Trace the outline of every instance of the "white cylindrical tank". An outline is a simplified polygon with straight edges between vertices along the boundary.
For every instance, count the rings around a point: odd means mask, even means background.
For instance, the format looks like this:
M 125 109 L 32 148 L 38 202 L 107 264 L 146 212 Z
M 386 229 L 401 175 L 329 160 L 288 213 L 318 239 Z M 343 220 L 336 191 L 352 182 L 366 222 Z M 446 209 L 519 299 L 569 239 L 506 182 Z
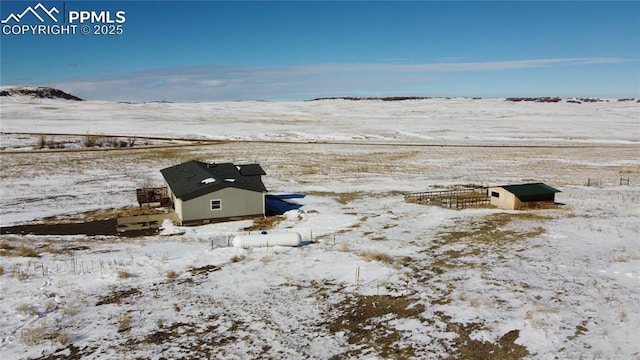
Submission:
M 271 233 L 251 235 L 239 235 L 235 236 L 232 242 L 233 246 L 241 248 L 260 247 L 285 246 L 295 247 L 300 245 L 302 241 L 302 238 L 300 234 L 296 232 L 290 232 L 286 233 Z

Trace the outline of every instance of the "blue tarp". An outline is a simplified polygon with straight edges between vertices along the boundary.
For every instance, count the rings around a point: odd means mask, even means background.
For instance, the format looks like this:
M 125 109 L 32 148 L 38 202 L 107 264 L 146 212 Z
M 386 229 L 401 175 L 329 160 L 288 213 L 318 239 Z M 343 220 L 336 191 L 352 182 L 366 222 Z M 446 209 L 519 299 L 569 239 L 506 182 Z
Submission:
M 265 210 L 267 216 L 281 215 L 288 211 L 299 209 L 304 205 L 289 202 L 285 200 L 292 199 L 297 199 L 306 197 L 302 194 L 281 194 L 277 195 L 273 194 L 268 194 L 270 195 L 265 195 Z

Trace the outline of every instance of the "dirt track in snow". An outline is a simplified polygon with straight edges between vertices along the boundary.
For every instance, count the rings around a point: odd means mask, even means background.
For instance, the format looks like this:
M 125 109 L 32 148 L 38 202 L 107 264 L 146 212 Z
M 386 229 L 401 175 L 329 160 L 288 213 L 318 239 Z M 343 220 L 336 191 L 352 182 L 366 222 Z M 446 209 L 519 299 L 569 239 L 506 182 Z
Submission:
M 546 149 L 595 148 L 621 148 L 636 147 L 636 144 L 569 144 L 565 145 L 557 144 L 548 145 L 534 144 L 484 144 L 428 143 L 397 142 L 385 141 L 302 141 L 264 140 L 256 139 L 246 140 L 236 139 L 232 140 L 220 139 L 200 139 L 177 137 L 139 136 L 116 134 L 90 134 L 56 133 L 8 132 L 1 132 L 2 135 L 60 136 L 75 136 L 79 137 L 94 136 L 108 138 L 126 138 L 173 142 L 172 144 L 128 147 L 103 147 L 72 149 L 48 149 L 26 150 L 10 150 L 0 151 L 0 155 L 15 154 L 27 154 L 73 152 L 114 151 L 130 151 L 154 149 L 179 148 L 202 146 L 212 146 L 233 143 L 250 143 L 302 145 L 306 144 L 323 145 L 341 145 L 374 146 L 421 147 L 450 148 L 533 148 Z

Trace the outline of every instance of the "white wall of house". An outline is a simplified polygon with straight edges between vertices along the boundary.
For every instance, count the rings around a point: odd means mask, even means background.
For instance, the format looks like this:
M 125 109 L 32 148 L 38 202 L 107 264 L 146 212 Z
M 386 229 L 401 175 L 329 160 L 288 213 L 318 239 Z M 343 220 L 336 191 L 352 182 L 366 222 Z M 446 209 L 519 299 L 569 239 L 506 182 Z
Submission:
M 488 194 L 490 197 L 490 201 L 491 205 L 495 206 L 502 209 L 512 210 L 516 209 L 517 205 L 519 201 L 515 195 L 501 187 L 490 187 L 488 190 Z
M 182 211 L 182 200 L 174 197 L 174 201 L 173 199 L 175 213 L 177 214 L 181 224 L 183 220 Z

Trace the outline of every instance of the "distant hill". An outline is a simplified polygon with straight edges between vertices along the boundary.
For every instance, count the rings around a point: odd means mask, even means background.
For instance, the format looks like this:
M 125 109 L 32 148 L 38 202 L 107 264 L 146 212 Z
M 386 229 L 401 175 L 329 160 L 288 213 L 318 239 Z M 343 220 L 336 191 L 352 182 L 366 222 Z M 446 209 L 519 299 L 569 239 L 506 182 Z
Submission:
M 14 88 L 4 88 L 0 90 L 0 96 L 30 96 L 36 98 L 57 99 L 61 99 L 78 101 L 82 101 L 82 99 L 58 89 L 47 87 L 16 87 Z
M 555 103 L 563 101 L 569 103 L 574 103 L 579 104 L 584 103 L 607 102 L 611 101 L 607 99 L 593 98 L 571 98 L 549 97 L 514 97 L 512 98 L 506 98 L 505 101 L 516 102 L 527 102 L 550 103 Z M 619 102 L 631 102 L 633 101 L 640 102 L 640 101 L 633 98 L 622 98 L 617 100 Z
M 317 98 L 309 100 L 310 101 L 333 100 L 350 100 L 354 101 L 365 100 L 370 100 L 393 101 L 416 100 L 422 100 L 431 99 L 431 97 L 406 96 L 405 96 L 396 96 L 392 97 L 331 97 Z
M 511 97 L 503 99 L 504 101 L 511 102 L 526 102 L 549 103 L 556 103 L 561 102 L 581 104 L 582 103 L 609 102 L 612 100 L 596 98 L 555 97 Z M 390 97 L 330 97 L 316 98 L 307 101 L 338 100 L 361 101 L 366 100 L 389 101 L 421 100 L 438 99 L 451 99 L 451 97 L 431 97 L 409 96 L 394 96 Z M 630 98 L 622 98 L 617 100 L 619 102 L 640 102 L 640 99 Z M 473 100 L 480 100 L 483 98 L 477 97 L 472 97 Z

